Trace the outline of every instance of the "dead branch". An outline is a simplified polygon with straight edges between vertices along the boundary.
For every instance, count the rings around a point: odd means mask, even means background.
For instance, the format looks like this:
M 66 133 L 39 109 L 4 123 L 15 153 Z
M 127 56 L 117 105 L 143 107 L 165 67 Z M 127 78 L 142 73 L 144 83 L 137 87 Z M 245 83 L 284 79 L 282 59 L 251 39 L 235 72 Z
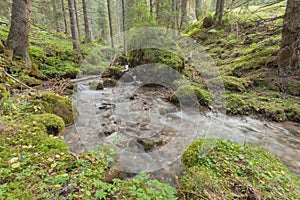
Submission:
M 37 91 L 35 89 L 27 85 L 21 81 L 7 73 L 4 69 L 1 69 L 2 72 L 3 70 L 4 75 L 5 75 L 18 83 L 23 86 L 27 88 L 28 89 L 35 91 Z
M 98 75 L 94 75 L 96 76 L 92 76 L 81 78 L 70 80 L 71 83 L 76 83 L 89 80 L 99 78 L 101 77 Z

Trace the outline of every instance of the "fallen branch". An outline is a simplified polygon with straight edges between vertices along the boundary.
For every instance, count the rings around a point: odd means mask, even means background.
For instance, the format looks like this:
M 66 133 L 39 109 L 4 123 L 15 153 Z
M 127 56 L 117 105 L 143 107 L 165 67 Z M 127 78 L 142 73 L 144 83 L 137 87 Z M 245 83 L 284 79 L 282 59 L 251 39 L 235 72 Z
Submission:
M 190 194 L 200 198 L 204 198 L 202 197 L 204 196 L 196 192 L 192 191 L 184 190 L 180 190 L 179 188 L 179 192 L 183 194 L 183 195 L 188 194 Z
M 72 155 L 76 160 L 79 160 L 78 156 L 74 153 L 73 152 L 69 152 L 71 156 Z
M 27 88 L 28 89 L 35 91 L 37 91 L 35 89 L 27 85 L 21 81 L 7 73 L 3 68 L 2 70 L 4 74 L 5 75 L 10 78 L 12 79 L 21 85 Z
M 92 76 L 81 78 L 70 80 L 71 83 L 76 83 L 84 81 L 93 79 L 100 78 L 100 76 L 98 75 L 94 75 L 96 76 Z

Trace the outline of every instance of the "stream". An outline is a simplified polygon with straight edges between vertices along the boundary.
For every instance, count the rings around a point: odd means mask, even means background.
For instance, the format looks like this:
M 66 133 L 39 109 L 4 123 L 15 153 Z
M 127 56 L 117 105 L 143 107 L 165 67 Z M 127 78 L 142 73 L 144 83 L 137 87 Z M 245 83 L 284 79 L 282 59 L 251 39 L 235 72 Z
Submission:
M 180 161 L 180 157 L 186 147 L 194 140 L 198 138 L 226 138 L 241 144 L 255 143 L 281 158 L 286 165 L 294 172 L 300 174 L 300 124 L 291 122 L 277 123 L 257 120 L 250 117 L 232 117 L 210 112 L 202 113 L 183 109 L 171 103 L 168 99 L 172 92 L 163 87 L 148 87 L 134 81 L 130 82 L 118 82 L 117 86 L 105 88 L 97 91 L 90 89 L 90 85 L 93 80 L 86 80 L 78 83 L 76 92 L 73 96 L 73 102 L 79 113 L 74 126 L 69 126 L 64 134 L 64 138 L 72 152 L 81 153 L 92 150 L 101 145 L 108 144 L 113 146 L 120 154 L 119 161 L 123 170 L 132 176 L 141 172 L 149 172 L 152 178 L 175 185 L 178 177 L 183 173 L 183 167 Z M 202 150 L 204 154 L 208 151 L 214 144 L 205 144 Z

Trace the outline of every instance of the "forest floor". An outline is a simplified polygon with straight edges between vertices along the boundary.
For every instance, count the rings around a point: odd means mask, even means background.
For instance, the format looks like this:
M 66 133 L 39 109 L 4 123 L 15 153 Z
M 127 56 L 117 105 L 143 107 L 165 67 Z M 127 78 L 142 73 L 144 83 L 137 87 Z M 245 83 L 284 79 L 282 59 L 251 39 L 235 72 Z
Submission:
M 227 114 L 238 115 L 250 115 L 276 121 L 283 121 L 288 120 L 300 122 L 300 101 L 299 97 L 300 85 L 300 71 L 296 72 L 293 76 L 285 77 L 280 77 L 278 73 L 277 56 L 280 48 L 281 36 L 281 31 L 284 9 L 283 4 L 278 4 L 273 6 L 264 8 L 258 8 L 254 11 L 246 11 L 241 14 L 233 12 L 226 18 L 225 27 L 220 30 L 216 30 L 212 27 L 202 28 L 203 20 L 194 24 L 186 30 L 186 34 L 199 42 L 213 59 L 221 74 L 226 91 L 226 103 Z M 187 76 L 192 77 L 193 69 L 187 68 L 185 72 Z M 202 89 L 201 80 L 197 81 Z
M 176 189 L 167 184 L 152 180 L 146 175 L 124 180 L 122 172 L 112 170 L 107 166 L 115 158 L 115 152 L 109 147 L 105 146 L 93 151 L 78 155 L 71 152 L 61 136 L 65 126 L 72 123 L 74 119 L 72 102 L 69 97 L 73 91 L 73 85 L 69 79 L 73 79 L 80 70 L 80 58 L 73 53 L 70 38 L 64 34 L 48 32 L 32 25 L 29 52 L 33 62 L 33 69 L 25 69 L 23 62 L 11 61 L 9 53 L 4 48 L 9 29 L 7 25 L 0 25 L 0 112 L 1 116 L 0 127 L 0 199 L 162 199 L 235 199 L 296 199 L 300 196 L 299 179 L 283 165 L 281 161 L 256 146 L 242 146 L 223 140 L 217 141 L 217 148 L 204 158 L 200 158 L 195 149 L 201 145 L 199 141 L 192 145 L 184 154 L 183 162 L 187 168 L 186 176 L 182 177 L 182 181 Z M 280 45 L 282 21 L 280 17 L 285 10 L 281 3 L 272 7 L 263 8 L 254 14 L 250 11 L 242 14 L 234 12 L 226 16 L 224 28 L 202 27 L 203 21 L 197 22 L 189 27 L 184 33 L 201 43 L 214 60 L 219 69 L 226 89 L 227 105 L 227 113 L 234 115 L 250 115 L 277 121 L 291 120 L 300 123 L 299 93 L 300 89 L 299 72 L 288 78 L 278 77 L 276 59 Z M 194 81 L 192 89 L 199 92 L 200 102 L 206 90 L 202 80 L 195 75 L 195 68 L 186 64 L 183 74 Z M 95 45 L 91 44 L 83 46 L 83 56 L 87 55 Z M 204 101 L 203 106 L 209 107 L 209 101 Z

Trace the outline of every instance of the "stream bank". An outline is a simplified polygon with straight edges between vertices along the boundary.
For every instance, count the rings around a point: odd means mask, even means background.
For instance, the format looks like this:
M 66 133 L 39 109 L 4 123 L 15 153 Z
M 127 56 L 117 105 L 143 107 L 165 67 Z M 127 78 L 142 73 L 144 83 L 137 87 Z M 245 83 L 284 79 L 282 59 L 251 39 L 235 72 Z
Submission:
M 79 114 L 74 126 L 68 127 L 64 137 L 71 151 L 78 153 L 92 150 L 101 145 L 110 144 L 121 153 L 120 161 L 123 169 L 131 175 L 141 172 L 151 172 L 153 178 L 175 185 L 178 181 L 176 177 L 182 174 L 183 168 L 180 162 L 180 157 L 187 145 L 197 138 L 222 138 L 231 140 L 240 144 L 255 143 L 282 159 L 285 164 L 294 172 L 300 173 L 300 141 L 299 137 L 300 133 L 299 124 L 292 122 L 277 123 L 257 120 L 249 117 L 240 118 L 211 113 L 201 114 L 184 111 L 169 101 L 172 92 L 163 87 L 149 87 L 135 81 L 131 82 L 120 82 L 114 87 L 107 87 L 102 90 L 94 90 L 89 87 L 94 80 L 89 80 L 78 83 L 77 91 L 72 97 Z

